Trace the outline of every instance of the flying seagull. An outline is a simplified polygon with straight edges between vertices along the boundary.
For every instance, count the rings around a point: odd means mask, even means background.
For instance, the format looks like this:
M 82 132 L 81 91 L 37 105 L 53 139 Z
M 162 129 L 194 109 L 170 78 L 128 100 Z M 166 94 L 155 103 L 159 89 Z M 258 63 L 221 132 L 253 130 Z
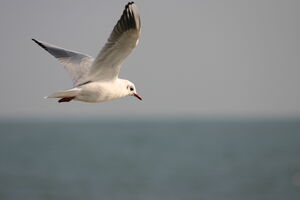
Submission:
M 32 40 L 55 57 L 64 67 L 71 76 L 73 80 L 73 88 L 68 90 L 56 92 L 46 97 L 47 98 L 59 98 L 58 102 L 69 102 L 73 100 L 87 102 L 103 102 L 127 96 L 134 96 L 141 100 L 143 99 L 137 94 L 135 86 L 133 83 L 127 80 L 118 78 L 118 75 L 122 64 L 138 43 L 141 32 L 141 23 L 138 9 L 134 2 L 130 2 L 126 5 L 121 17 L 118 21 L 110 35 L 105 45 L 95 59 L 88 55 L 66 49 L 33 39 Z

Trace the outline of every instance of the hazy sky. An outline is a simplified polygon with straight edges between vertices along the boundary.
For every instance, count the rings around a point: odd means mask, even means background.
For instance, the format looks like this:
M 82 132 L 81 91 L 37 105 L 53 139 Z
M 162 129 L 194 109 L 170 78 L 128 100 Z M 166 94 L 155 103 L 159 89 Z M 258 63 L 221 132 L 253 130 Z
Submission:
M 52 56 L 32 42 L 31 38 L 39 39 L 63 47 L 96 56 L 106 41 L 113 27 L 119 18 L 127 1 L 121 0 L 87 0 L 83 1 L 67 0 L 53 0 L 49 1 L 35 0 L 0 0 L 0 24 L 1 28 L 0 47 L 0 90 L 1 94 L 0 117 L 57 117 L 124 116 L 155 116 L 160 115 L 187 116 L 191 115 L 210 116 L 300 116 L 300 38 L 300 0 L 187 0 L 183 1 L 165 0 L 135 0 L 141 12 L 142 26 L 142 35 L 139 45 L 127 59 L 121 71 L 120 77 L 131 80 L 144 100 L 141 102 L 135 98 L 129 97 L 109 102 L 92 104 L 77 102 L 58 104 L 54 99 L 46 100 L 42 98 L 58 90 L 67 89 L 72 86 L 71 80 L 66 72 Z

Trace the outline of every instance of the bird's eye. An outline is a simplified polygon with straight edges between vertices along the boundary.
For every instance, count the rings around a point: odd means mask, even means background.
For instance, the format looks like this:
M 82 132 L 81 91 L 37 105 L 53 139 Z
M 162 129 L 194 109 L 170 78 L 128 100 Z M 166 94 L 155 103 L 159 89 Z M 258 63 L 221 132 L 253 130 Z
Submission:
M 134 91 L 134 88 L 132 87 L 130 87 L 130 91 Z

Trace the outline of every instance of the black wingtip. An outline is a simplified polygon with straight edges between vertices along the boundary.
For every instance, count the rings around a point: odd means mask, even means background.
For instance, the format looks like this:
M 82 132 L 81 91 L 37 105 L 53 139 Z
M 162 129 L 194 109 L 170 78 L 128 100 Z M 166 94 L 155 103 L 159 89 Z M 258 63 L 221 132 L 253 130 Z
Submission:
M 44 45 L 40 42 L 33 38 L 31 40 L 33 41 L 39 45 L 44 48 Z
M 47 47 L 40 42 L 35 39 L 32 38 L 32 42 L 33 41 L 37 44 L 42 48 L 46 50 L 47 51 L 48 51 Z
M 128 2 L 125 7 L 126 8 L 128 8 L 130 4 L 131 5 L 135 3 L 132 1 L 133 2 Z
M 41 45 L 41 43 L 35 39 L 34 38 L 30 39 L 39 45 Z

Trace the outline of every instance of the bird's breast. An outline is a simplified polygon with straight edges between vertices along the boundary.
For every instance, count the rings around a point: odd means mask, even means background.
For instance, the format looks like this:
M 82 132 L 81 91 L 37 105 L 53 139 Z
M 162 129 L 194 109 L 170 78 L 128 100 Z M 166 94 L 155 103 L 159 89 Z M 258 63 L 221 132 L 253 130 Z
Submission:
M 81 92 L 78 98 L 82 101 L 95 102 L 102 102 L 111 100 L 123 97 L 124 96 L 121 91 L 118 85 L 114 84 L 114 82 L 91 82 L 91 83 L 81 86 Z

